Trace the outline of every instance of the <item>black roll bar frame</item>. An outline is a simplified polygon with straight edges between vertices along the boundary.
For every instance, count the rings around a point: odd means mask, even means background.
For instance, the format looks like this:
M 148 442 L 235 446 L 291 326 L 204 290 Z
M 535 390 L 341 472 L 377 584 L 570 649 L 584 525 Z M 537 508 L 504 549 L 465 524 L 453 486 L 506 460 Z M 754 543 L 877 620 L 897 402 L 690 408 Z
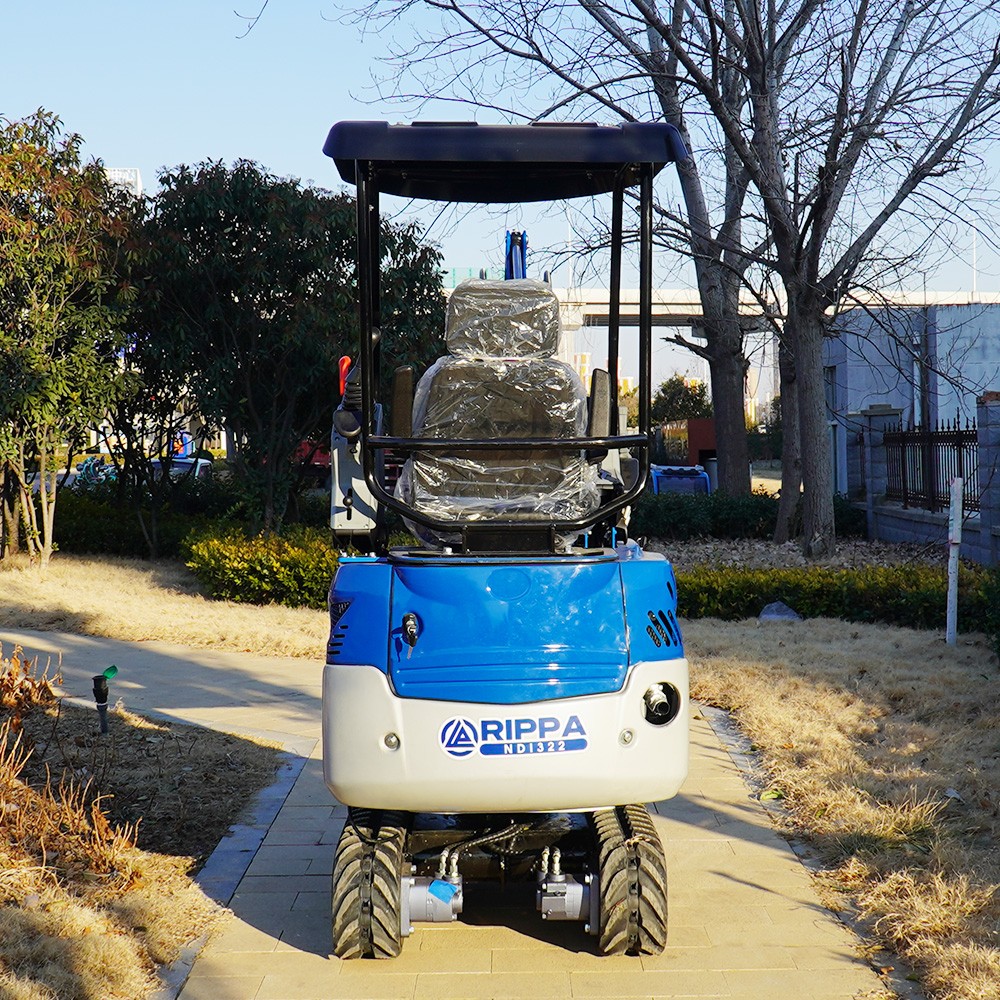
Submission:
M 476 519 L 447 521 L 432 517 L 387 492 L 375 474 L 375 452 L 391 450 L 405 454 L 415 451 L 570 451 L 607 448 L 635 448 L 639 455 L 639 474 L 630 489 L 586 517 L 574 520 L 554 521 L 545 519 L 489 520 L 490 529 L 552 528 L 559 533 L 582 532 L 632 503 L 643 490 L 649 473 L 652 313 L 653 163 L 623 164 L 617 172 L 612 194 L 612 226 L 608 342 L 611 436 L 550 439 L 521 438 L 477 439 L 405 438 L 373 434 L 376 374 L 380 358 L 380 232 L 378 167 L 375 161 L 357 160 L 356 165 L 358 249 L 358 277 L 362 411 L 360 443 L 365 480 L 373 497 L 381 504 L 426 527 L 442 532 L 454 532 L 485 523 Z M 639 189 L 640 300 L 639 305 L 639 433 L 625 436 L 618 433 L 618 376 L 623 215 L 626 178 L 637 176 Z

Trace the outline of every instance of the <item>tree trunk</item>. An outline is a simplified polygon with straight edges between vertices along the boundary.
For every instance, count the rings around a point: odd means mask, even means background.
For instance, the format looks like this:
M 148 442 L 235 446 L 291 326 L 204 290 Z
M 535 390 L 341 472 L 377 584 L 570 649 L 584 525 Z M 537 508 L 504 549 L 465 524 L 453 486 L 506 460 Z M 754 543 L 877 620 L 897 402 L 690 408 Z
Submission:
M 142 507 L 142 501 L 137 498 L 135 510 L 136 517 L 146 545 L 149 560 L 155 560 L 159 557 L 158 536 L 159 512 L 161 505 L 160 494 L 156 493 L 151 497 L 148 518 Z
M 690 242 L 703 314 L 710 370 L 717 445 L 719 490 L 734 495 L 747 495 L 750 491 L 749 449 L 746 429 L 744 399 L 747 363 L 743 353 L 743 338 L 739 318 L 740 279 L 720 261 L 721 248 L 712 239 L 707 205 L 694 157 L 690 157 L 676 164 L 690 224 Z M 685 128 L 681 134 L 689 140 Z
M 819 301 L 810 295 L 799 296 L 789 293 L 788 321 L 795 334 L 795 370 L 798 389 L 801 462 L 803 485 L 803 550 L 807 558 L 821 558 L 834 553 L 835 543 L 830 435 L 827 413 L 822 351 L 824 328 L 823 309 Z
M 6 468 L 0 475 L 0 562 L 10 556 L 16 555 L 20 552 L 19 495 L 17 484 L 12 470 Z
M 28 478 L 28 457 L 25 441 L 19 442 L 15 471 L 16 482 L 19 495 L 18 507 L 25 539 L 25 546 L 30 560 L 34 563 L 41 554 L 41 534 L 38 523 L 38 512 L 33 493 L 33 488 Z M 40 467 L 35 476 L 41 476 Z
M 277 524 L 275 501 L 275 472 L 271 465 L 262 470 L 262 481 L 264 531 L 269 534 L 276 530 Z
M 798 386 L 796 381 L 793 349 L 782 334 L 779 344 L 779 391 L 782 434 L 781 467 L 782 473 L 777 522 L 773 540 L 777 543 L 787 543 L 793 536 L 793 524 L 798 506 L 802 479 L 799 416 Z
M 749 450 L 744 403 L 745 393 L 746 361 L 742 349 L 742 334 L 736 316 L 716 317 L 713 333 L 709 334 L 711 386 L 717 445 L 719 491 L 732 495 L 744 495 L 750 492 Z
M 54 455 L 47 447 L 47 442 L 43 441 L 39 448 L 39 467 L 38 476 L 41 523 L 41 536 L 39 550 L 40 568 L 44 571 L 48 566 L 54 548 L 54 518 L 57 493 L 56 472 Z

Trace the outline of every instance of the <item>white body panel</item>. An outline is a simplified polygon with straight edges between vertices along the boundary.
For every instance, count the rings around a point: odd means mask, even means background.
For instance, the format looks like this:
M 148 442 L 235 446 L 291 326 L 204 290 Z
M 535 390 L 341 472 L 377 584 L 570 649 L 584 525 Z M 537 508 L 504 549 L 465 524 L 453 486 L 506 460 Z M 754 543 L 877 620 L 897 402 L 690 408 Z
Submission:
M 689 748 L 688 669 L 686 658 L 635 664 L 620 692 L 518 705 L 477 704 L 398 698 L 391 690 L 386 675 L 373 666 L 339 664 L 325 667 L 323 690 L 324 778 L 333 795 L 347 805 L 421 812 L 555 812 L 594 809 L 629 803 L 654 801 L 674 796 L 687 776 Z M 644 720 L 643 695 L 651 685 L 666 682 L 673 685 L 681 695 L 680 713 L 668 725 L 656 726 Z M 389 733 L 398 736 L 398 749 L 385 745 Z M 583 749 L 559 750 L 583 741 Z M 472 736 L 466 738 L 460 731 L 471 727 Z M 452 739 L 457 732 L 465 743 Z

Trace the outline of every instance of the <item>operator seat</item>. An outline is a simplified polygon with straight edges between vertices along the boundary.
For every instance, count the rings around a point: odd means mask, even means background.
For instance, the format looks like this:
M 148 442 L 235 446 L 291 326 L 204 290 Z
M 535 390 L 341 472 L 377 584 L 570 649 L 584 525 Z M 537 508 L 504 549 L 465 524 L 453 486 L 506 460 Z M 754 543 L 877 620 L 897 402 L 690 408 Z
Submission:
M 468 280 L 456 286 L 448 302 L 445 337 L 449 355 L 438 360 L 419 381 L 414 396 L 413 437 L 468 439 L 585 437 L 587 425 L 587 396 L 580 378 L 570 366 L 554 358 L 559 342 L 559 302 L 547 284 L 529 278 L 507 281 Z M 579 448 L 562 451 L 488 451 L 472 448 L 451 453 L 416 451 L 405 466 L 397 488 L 398 495 L 421 512 L 447 521 L 556 521 L 582 518 L 595 510 L 600 502 L 596 471 Z M 453 537 L 411 525 L 422 539 L 433 544 L 448 541 Z

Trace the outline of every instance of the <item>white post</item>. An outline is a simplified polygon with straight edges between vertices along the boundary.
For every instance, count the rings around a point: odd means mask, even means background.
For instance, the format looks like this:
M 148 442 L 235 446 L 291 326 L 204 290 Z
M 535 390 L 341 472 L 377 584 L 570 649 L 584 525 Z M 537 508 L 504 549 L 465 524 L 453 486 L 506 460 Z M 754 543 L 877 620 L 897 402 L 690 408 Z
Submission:
M 948 560 L 948 579 L 946 629 L 946 644 L 956 645 L 957 635 L 958 570 L 962 531 L 963 477 L 954 477 L 951 483 L 948 543 L 949 547 Z

